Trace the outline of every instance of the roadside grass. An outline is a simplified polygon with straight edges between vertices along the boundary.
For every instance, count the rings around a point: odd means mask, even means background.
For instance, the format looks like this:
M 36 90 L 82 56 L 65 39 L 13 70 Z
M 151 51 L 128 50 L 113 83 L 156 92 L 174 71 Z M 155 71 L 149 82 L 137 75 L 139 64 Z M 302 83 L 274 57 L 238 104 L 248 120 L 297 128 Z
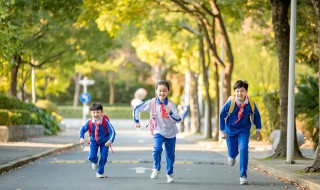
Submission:
M 104 114 L 108 116 L 111 119 L 133 119 L 132 112 L 133 108 L 129 105 L 130 106 L 122 106 L 124 105 L 119 106 L 115 105 L 116 106 L 104 106 L 103 110 Z M 83 106 L 79 106 L 75 107 L 71 106 L 58 106 L 58 113 L 64 118 L 82 118 L 83 114 Z M 142 112 L 141 115 L 141 119 L 148 119 L 149 117 L 149 113 L 147 112 Z M 90 117 L 90 113 L 85 116 Z

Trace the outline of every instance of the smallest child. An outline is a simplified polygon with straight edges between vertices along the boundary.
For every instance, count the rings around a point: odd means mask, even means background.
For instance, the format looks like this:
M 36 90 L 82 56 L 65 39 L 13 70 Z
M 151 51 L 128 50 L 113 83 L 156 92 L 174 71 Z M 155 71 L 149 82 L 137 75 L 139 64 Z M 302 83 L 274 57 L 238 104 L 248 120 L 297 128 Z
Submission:
M 104 178 L 104 168 L 107 162 L 108 152 L 109 152 L 109 148 L 114 141 L 116 135 L 115 131 L 108 118 L 103 115 L 103 106 L 98 103 L 93 103 L 90 107 L 90 113 L 92 118 L 87 121 L 80 130 L 80 144 L 84 144 L 84 134 L 89 130 L 90 140 L 90 149 L 89 153 L 88 158 L 92 163 L 92 169 L 96 171 L 96 178 Z M 100 161 L 97 155 L 100 148 Z

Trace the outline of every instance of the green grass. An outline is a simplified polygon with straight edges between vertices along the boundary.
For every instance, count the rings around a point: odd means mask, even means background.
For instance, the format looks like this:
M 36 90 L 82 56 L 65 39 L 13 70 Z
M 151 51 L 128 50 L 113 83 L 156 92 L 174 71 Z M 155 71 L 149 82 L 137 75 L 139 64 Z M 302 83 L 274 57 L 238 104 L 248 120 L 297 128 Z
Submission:
M 108 116 L 109 118 L 114 119 L 132 119 L 132 109 L 134 109 L 130 106 L 104 106 L 104 114 Z M 58 113 L 63 116 L 61 117 L 68 118 L 82 118 L 82 113 L 83 107 L 81 106 L 74 107 L 72 106 L 58 106 Z M 148 119 L 149 117 L 149 113 L 145 112 L 144 112 L 142 113 L 141 114 L 141 119 Z M 91 115 L 89 114 L 88 114 L 87 117 Z

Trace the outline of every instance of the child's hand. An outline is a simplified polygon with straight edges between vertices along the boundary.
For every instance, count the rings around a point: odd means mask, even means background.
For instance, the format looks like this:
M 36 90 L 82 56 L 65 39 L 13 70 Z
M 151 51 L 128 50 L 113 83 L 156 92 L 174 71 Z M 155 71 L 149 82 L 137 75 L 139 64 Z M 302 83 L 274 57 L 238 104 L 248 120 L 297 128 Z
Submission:
M 221 131 L 221 135 L 222 139 L 226 139 L 227 137 L 226 133 L 222 132 Z
M 105 143 L 106 144 L 104 145 L 109 147 L 111 144 L 111 142 L 109 141 Z
M 136 127 L 139 128 L 140 128 L 140 123 L 136 123 Z
M 84 144 L 84 139 L 82 138 L 80 138 L 80 144 Z
M 260 132 L 256 132 L 256 140 L 260 141 L 261 139 L 262 141 L 262 136 Z

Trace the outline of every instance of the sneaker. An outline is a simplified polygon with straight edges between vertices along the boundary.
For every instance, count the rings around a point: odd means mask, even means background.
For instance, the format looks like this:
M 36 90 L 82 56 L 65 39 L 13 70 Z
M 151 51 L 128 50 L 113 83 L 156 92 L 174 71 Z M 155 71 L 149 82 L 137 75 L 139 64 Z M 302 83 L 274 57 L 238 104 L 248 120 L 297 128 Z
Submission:
M 247 177 L 243 176 L 244 177 L 240 177 L 240 183 L 241 185 L 245 184 L 249 184 L 248 183 Z
M 107 177 L 102 174 L 96 173 L 96 178 L 104 178 Z
M 170 183 L 174 182 L 174 179 L 172 174 L 168 175 L 167 173 L 167 182 Z
M 92 163 L 92 169 L 95 170 L 97 169 L 98 164 Z
M 156 179 L 157 178 L 159 173 L 161 172 L 159 171 L 158 171 L 155 169 L 154 168 L 151 175 L 151 179 Z
M 230 166 L 234 166 L 236 162 L 236 159 L 232 159 L 231 157 L 228 157 L 228 163 Z

